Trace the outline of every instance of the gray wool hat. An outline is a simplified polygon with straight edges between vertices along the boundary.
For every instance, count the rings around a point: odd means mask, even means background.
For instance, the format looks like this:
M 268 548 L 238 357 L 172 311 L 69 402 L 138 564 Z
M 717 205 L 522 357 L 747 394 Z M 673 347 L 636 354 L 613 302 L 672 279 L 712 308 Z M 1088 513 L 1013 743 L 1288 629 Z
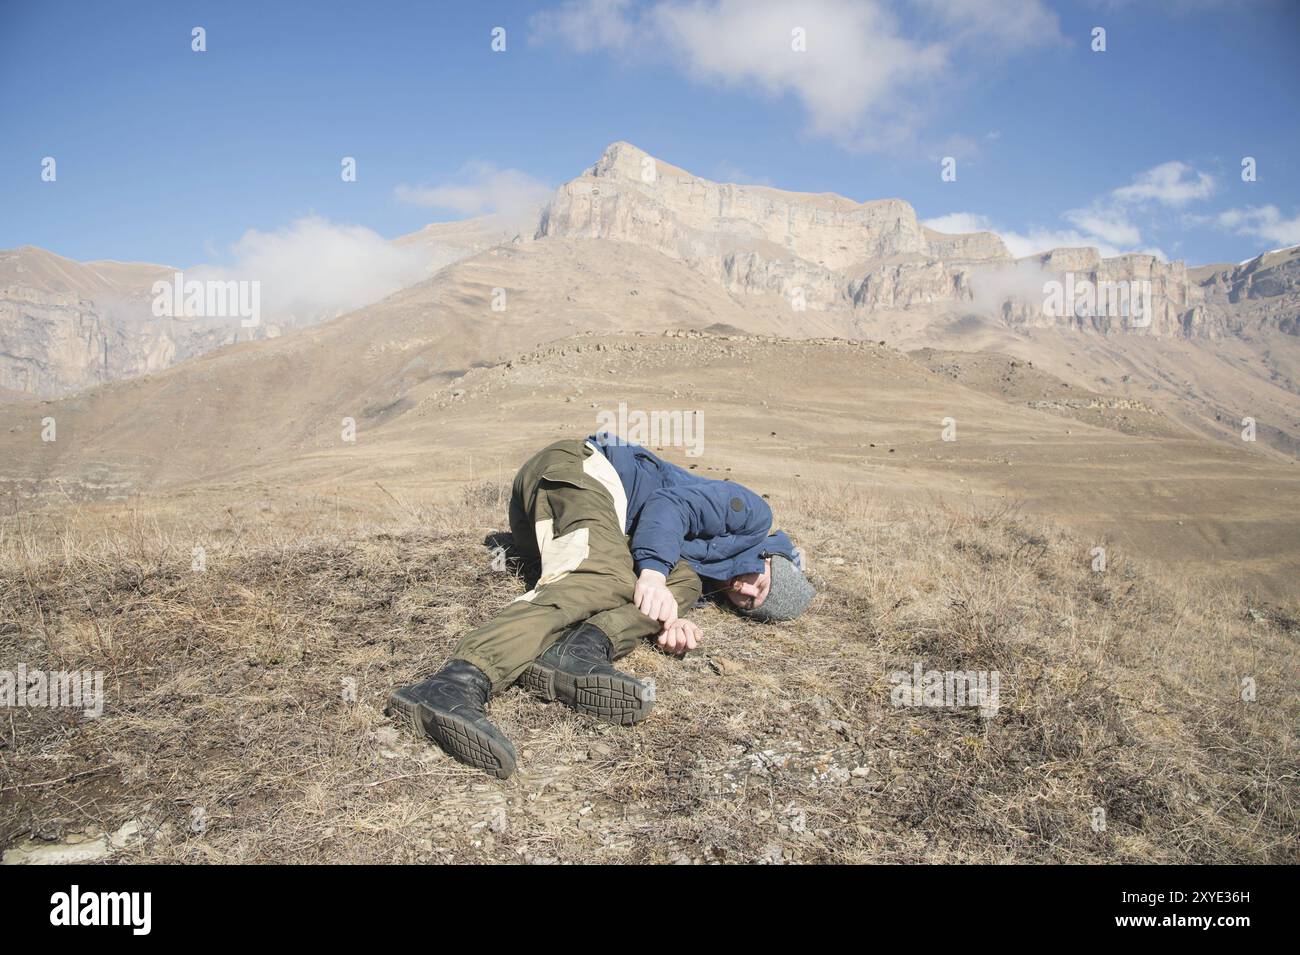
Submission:
M 769 592 L 760 606 L 751 610 L 739 610 L 745 616 L 765 622 L 790 621 L 805 612 L 817 590 L 798 566 L 784 556 L 773 554 L 771 558 L 771 582 Z

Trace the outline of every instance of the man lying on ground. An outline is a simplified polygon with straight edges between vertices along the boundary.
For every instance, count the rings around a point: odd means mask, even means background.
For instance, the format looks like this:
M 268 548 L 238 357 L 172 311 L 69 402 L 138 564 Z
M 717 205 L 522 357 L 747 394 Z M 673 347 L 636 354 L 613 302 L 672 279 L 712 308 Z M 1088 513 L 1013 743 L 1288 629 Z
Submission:
M 513 484 L 509 516 L 516 551 L 538 575 L 534 589 L 515 600 L 491 621 L 465 635 L 439 673 L 391 694 L 388 708 L 407 717 L 454 758 L 505 779 L 513 772 L 517 756 L 511 743 L 485 716 L 488 699 L 517 681 L 545 700 L 560 700 L 579 712 L 628 726 L 645 718 L 654 704 L 654 687 L 612 667 L 612 661 L 630 652 L 640 639 L 656 635 L 659 647 L 680 655 L 699 646 L 700 627 L 683 616 L 701 596 L 704 578 L 742 614 L 766 621 L 790 620 L 804 611 L 815 593 L 792 543 L 782 531 L 772 532 L 772 511 L 760 496 L 736 482 L 704 478 L 664 461 L 643 448 L 601 432 L 587 439 L 560 441 L 538 452 L 518 471 Z

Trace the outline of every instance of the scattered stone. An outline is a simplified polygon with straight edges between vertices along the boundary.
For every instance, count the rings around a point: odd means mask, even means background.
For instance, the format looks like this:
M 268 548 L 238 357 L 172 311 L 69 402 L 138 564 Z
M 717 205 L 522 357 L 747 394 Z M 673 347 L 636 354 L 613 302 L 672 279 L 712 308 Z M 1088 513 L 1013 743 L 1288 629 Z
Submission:
M 761 851 L 757 861 L 761 864 L 779 865 L 784 863 L 784 850 L 782 845 L 778 842 L 771 842 L 764 847 Z
M 0 865 L 23 865 L 65 864 L 102 861 L 119 851 L 130 847 L 141 841 L 141 823 L 137 820 L 129 820 L 113 833 L 106 833 L 93 837 L 83 831 L 69 835 L 61 841 L 52 843 L 35 839 L 26 840 L 5 851 L 0 859 Z
M 851 779 L 851 773 L 843 767 L 838 765 L 831 765 L 824 774 L 824 780 L 828 783 L 835 785 L 846 783 Z

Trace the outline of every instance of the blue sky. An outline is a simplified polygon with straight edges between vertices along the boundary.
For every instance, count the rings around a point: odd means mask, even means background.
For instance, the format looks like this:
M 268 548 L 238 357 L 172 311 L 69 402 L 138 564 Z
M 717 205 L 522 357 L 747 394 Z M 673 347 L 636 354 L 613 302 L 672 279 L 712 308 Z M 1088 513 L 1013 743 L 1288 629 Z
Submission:
M 222 2 L 23 3 L 0 0 L 0 248 L 32 243 L 74 258 L 155 261 L 180 266 L 230 261 L 245 234 L 279 236 L 307 217 L 322 227 L 359 226 L 389 238 L 433 221 L 510 207 L 577 175 L 613 140 L 627 140 L 700 176 L 866 198 L 904 197 L 924 218 L 953 229 L 995 227 L 1017 253 L 1055 244 L 1098 244 L 1108 251 L 1147 250 L 1196 263 L 1239 260 L 1300 240 L 1300 6 L 1290 2 L 1053 2 L 1049 0 L 803 0 L 665 0 L 643 3 Z M 343 156 L 357 158 L 357 182 L 341 181 Z M 206 29 L 206 53 L 190 49 L 194 26 Z M 956 181 L 941 182 L 940 161 L 956 159 Z M 1256 159 L 1257 181 L 1242 182 L 1240 162 Z M 1096 26 L 1106 28 L 1106 52 L 1090 49 Z M 496 26 L 506 28 L 504 53 L 490 49 Z M 40 178 L 46 156 L 56 159 L 56 181 Z M 794 29 L 803 29 L 804 50 L 791 49 Z

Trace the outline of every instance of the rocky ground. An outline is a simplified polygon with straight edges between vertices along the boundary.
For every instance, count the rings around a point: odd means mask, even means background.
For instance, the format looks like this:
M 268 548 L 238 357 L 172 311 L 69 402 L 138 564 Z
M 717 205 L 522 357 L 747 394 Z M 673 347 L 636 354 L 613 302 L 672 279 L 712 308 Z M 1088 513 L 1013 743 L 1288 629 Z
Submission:
M 1045 410 L 1099 427 L 1112 429 L 1123 433 L 1156 437 L 1176 437 L 1186 434 L 1186 429 L 1147 402 L 1139 398 L 1082 389 L 1034 367 L 1033 362 L 994 352 L 956 352 L 927 348 L 914 351 L 911 355 L 936 373 L 973 389 L 1038 410 Z M 1101 381 L 1102 389 L 1113 382 Z
M 502 783 L 458 765 L 381 713 L 389 689 L 438 667 L 459 635 L 524 589 L 484 542 L 503 525 L 505 487 L 492 482 L 467 486 L 459 502 L 404 513 L 400 501 L 386 526 L 318 508 L 293 527 L 281 516 L 234 504 L 173 522 L 124 508 L 110 533 L 77 534 L 34 523 L 5 537 L 0 582 L 0 658 L 49 669 L 102 669 L 106 703 L 99 719 L 53 708 L 11 709 L 0 731 L 0 842 L 7 863 L 46 857 L 169 862 L 953 862 L 1296 862 L 1296 620 L 1294 610 L 1246 603 L 1229 593 L 1155 577 L 1117 552 L 1099 572 L 1086 544 L 1031 525 L 1013 513 L 884 506 L 847 487 L 811 484 L 772 498 L 776 513 L 807 549 L 821 593 L 811 612 L 793 625 L 762 626 L 709 606 L 696 613 L 707 637 L 701 651 L 679 660 L 642 646 L 624 664 L 659 686 L 653 716 L 634 729 L 604 726 L 511 689 L 493 702 L 492 714 L 520 750 L 520 772 Z M 999 673 L 998 708 L 894 706 L 891 673 L 922 668 Z M 203 572 L 193 571 L 192 543 L 200 529 L 207 545 Z

